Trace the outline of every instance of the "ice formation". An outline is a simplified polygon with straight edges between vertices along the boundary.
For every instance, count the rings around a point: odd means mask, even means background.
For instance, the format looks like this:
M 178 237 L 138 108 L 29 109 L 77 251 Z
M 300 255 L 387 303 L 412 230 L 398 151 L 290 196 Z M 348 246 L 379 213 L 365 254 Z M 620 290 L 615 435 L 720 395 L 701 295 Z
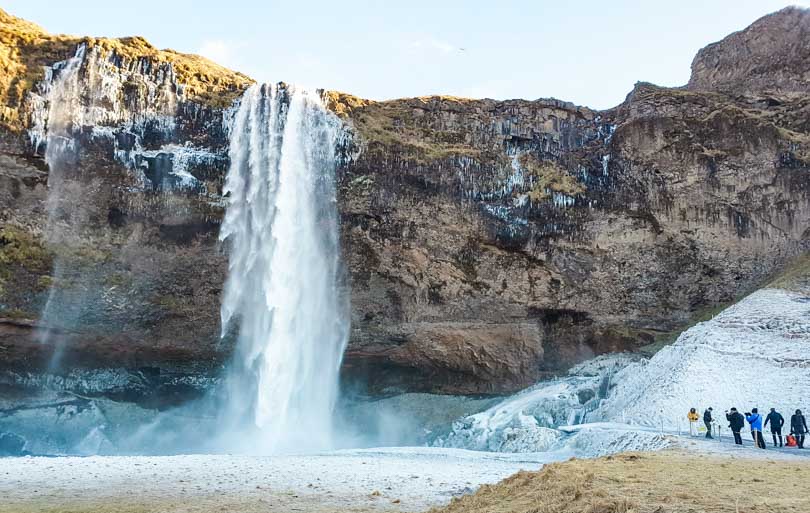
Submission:
M 625 355 L 612 355 L 599 357 L 572 369 L 568 376 L 541 383 L 509 398 L 483 412 L 457 420 L 448 434 L 436 440 L 433 445 L 478 450 L 513 452 L 535 452 L 557 449 L 564 435 L 558 428 L 567 425 L 588 422 L 591 412 L 596 409 L 607 394 L 612 377 L 618 370 L 632 361 L 632 357 Z
M 79 138 L 102 139 L 111 146 L 112 157 L 131 170 L 138 186 L 164 190 L 198 188 L 199 184 L 187 169 L 190 162 L 210 163 L 211 159 L 218 156 L 214 150 L 170 143 L 175 131 L 178 110 L 185 100 L 182 86 L 177 83 L 171 64 L 154 65 L 146 59 L 123 61 L 113 53 L 80 44 L 73 57 L 45 68 L 45 77 L 28 96 L 27 100 L 31 107 L 31 124 L 28 135 L 35 152 L 44 150 L 46 159 L 53 161 L 55 156 L 64 155 L 67 150 L 78 151 Z M 155 141 L 163 144 L 154 148 Z
M 597 456 L 625 450 L 656 450 L 673 444 L 670 436 L 687 430 L 686 414 L 692 406 L 700 412 L 711 405 L 722 429 L 726 426 L 722 411 L 733 406 L 743 412 L 757 406 L 762 413 L 775 406 L 786 418 L 797 408 L 810 409 L 806 403 L 810 393 L 810 298 L 806 294 L 775 289 L 763 289 L 749 296 L 709 321 L 701 323 L 684 332 L 674 344 L 663 349 L 649 360 L 618 356 L 603 356 L 574 368 L 568 376 L 542 383 L 507 399 L 483 412 L 457 420 L 448 434 L 434 441 L 434 445 L 479 450 L 514 452 L 557 451 L 567 449 L 584 456 Z
M 787 416 L 798 408 L 807 409 L 810 396 L 810 297 L 800 293 L 776 289 L 764 289 L 754 293 L 710 320 L 699 324 L 684 332 L 674 344 L 659 351 L 653 358 L 627 366 L 614 377 L 615 387 L 594 415 L 606 420 L 624 420 L 629 423 L 675 430 L 687 430 L 686 414 L 692 406 L 701 412 L 709 406 L 714 407 L 715 417 L 721 417 L 724 410 L 735 407 L 744 412 L 756 406 L 764 414 L 773 406 Z

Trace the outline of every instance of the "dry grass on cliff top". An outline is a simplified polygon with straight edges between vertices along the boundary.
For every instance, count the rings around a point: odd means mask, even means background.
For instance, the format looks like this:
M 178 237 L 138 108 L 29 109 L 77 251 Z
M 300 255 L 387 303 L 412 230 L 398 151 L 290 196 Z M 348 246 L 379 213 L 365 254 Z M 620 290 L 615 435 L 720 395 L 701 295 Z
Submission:
M 593 460 L 572 460 L 548 465 L 538 472 L 521 472 L 495 485 L 484 486 L 475 494 L 456 499 L 446 507 L 433 509 L 430 513 L 794 513 L 810 511 L 810 489 L 807 485 L 807 473 L 810 469 L 810 463 L 779 462 L 728 457 L 697 455 L 671 451 L 655 453 L 630 453 Z
M 387 150 L 393 148 L 401 150 L 403 158 L 423 163 L 446 158 L 463 156 L 477 158 L 481 156 L 482 150 L 469 144 L 464 133 L 456 130 L 442 130 L 431 127 L 427 121 L 419 116 L 420 108 L 435 102 L 453 104 L 462 107 L 486 101 L 444 96 L 413 98 L 384 101 L 365 100 L 348 94 L 330 91 L 327 95 L 327 106 L 342 118 L 351 120 L 352 125 L 365 143 L 371 145 L 371 149 L 378 145 Z
M 221 107 L 228 106 L 253 80 L 244 75 L 228 69 L 200 56 L 180 53 L 170 50 L 159 50 L 140 37 L 134 37 L 117 39 L 81 37 L 50 34 L 36 24 L 13 16 L 0 9 L 0 109 L 0 121 L 6 128 L 21 129 L 23 123 L 19 109 L 26 94 L 44 75 L 43 67 L 68 58 L 73 55 L 78 44 L 84 41 L 90 47 L 99 47 L 107 51 L 113 51 L 125 60 L 147 58 L 156 63 L 171 63 L 177 76 L 178 81 L 186 87 L 185 91 L 189 98 L 212 106 Z

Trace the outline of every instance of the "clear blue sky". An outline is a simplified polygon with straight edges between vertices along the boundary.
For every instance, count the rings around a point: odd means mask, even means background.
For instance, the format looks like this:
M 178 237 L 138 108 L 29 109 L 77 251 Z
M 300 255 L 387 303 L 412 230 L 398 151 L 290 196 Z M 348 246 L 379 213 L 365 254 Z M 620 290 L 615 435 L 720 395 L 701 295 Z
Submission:
M 688 79 L 691 60 L 698 49 L 750 24 L 761 16 L 791 4 L 810 6 L 810 0 L 681 0 L 677 2 L 656 2 L 639 0 L 545 1 L 474 0 L 336 1 L 219 0 L 215 1 L 164 0 L 110 1 L 3 0 L 3 9 L 37 23 L 52 32 L 100 36 L 142 35 L 158 47 L 202 54 L 261 81 L 284 81 L 339 90 L 374 99 L 437 94 L 504 99 L 554 97 L 597 108 L 608 108 L 621 102 L 637 80 L 669 86 L 683 85 Z

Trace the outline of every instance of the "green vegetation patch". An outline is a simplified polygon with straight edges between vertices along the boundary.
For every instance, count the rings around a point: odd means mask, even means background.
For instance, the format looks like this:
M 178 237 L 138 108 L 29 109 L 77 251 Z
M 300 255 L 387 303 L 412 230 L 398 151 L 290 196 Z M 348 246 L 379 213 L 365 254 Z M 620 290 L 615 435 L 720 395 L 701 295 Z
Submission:
M 16 227 L 10 225 L 0 226 L 0 265 L 6 268 L 16 265 L 35 272 L 49 271 L 52 261 L 52 256 L 40 239 Z
M 810 290 L 810 254 L 805 253 L 792 261 L 777 277 L 766 285 L 770 288 L 779 288 L 788 290 L 805 291 Z
M 52 264 L 53 256 L 47 249 L 41 239 L 15 226 L 3 224 L 0 228 L 0 293 L 6 284 L 10 281 L 16 272 L 23 270 L 36 274 L 48 273 Z

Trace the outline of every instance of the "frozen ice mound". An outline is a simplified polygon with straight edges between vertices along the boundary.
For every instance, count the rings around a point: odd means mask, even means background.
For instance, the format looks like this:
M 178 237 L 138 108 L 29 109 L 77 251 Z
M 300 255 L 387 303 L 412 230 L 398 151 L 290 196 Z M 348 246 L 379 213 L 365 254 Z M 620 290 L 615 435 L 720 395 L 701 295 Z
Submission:
M 676 443 L 672 436 L 653 431 L 630 429 L 626 426 L 596 423 L 596 424 L 583 425 L 581 429 L 576 430 L 573 435 L 565 440 L 566 447 L 576 454 L 586 457 L 598 457 L 628 451 L 658 451 L 672 446 Z
M 701 323 L 684 332 L 674 344 L 663 349 L 650 359 L 628 365 L 613 377 L 614 388 L 591 417 L 606 420 L 625 420 L 629 423 L 671 430 L 687 430 L 686 414 L 693 406 L 701 413 L 709 406 L 714 408 L 715 418 L 725 427 L 724 410 L 735 406 L 742 412 L 757 406 L 763 414 L 773 406 L 785 416 L 804 406 L 810 391 L 810 299 L 804 294 L 774 289 L 763 289 L 749 296 L 709 321 Z
M 619 369 L 633 361 L 633 357 L 626 355 L 609 355 L 596 358 L 572 369 L 568 376 L 540 383 L 501 402 L 482 412 L 462 418 L 454 422 L 450 433 L 434 441 L 433 446 L 504 452 L 540 452 L 552 450 L 560 446 L 560 441 L 564 434 L 556 429 L 561 426 L 586 422 L 590 414 L 607 394 L 612 375 Z
M 722 411 L 736 406 L 742 412 L 757 406 L 763 413 L 773 406 L 787 417 L 804 404 L 810 393 L 810 300 L 806 294 L 774 289 L 763 289 L 749 296 L 709 321 L 701 323 L 684 332 L 673 345 L 663 349 L 650 359 L 620 355 L 601 356 L 577 366 L 565 377 L 540 383 L 501 402 L 483 412 L 456 420 L 449 435 L 435 440 L 433 445 L 478 450 L 513 452 L 569 451 L 578 456 L 597 456 L 631 450 L 659 450 L 675 443 L 669 433 L 688 431 L 687 413 L 692 406 L 700 412 L 711 405 L 722 428 L 727 426 Z

